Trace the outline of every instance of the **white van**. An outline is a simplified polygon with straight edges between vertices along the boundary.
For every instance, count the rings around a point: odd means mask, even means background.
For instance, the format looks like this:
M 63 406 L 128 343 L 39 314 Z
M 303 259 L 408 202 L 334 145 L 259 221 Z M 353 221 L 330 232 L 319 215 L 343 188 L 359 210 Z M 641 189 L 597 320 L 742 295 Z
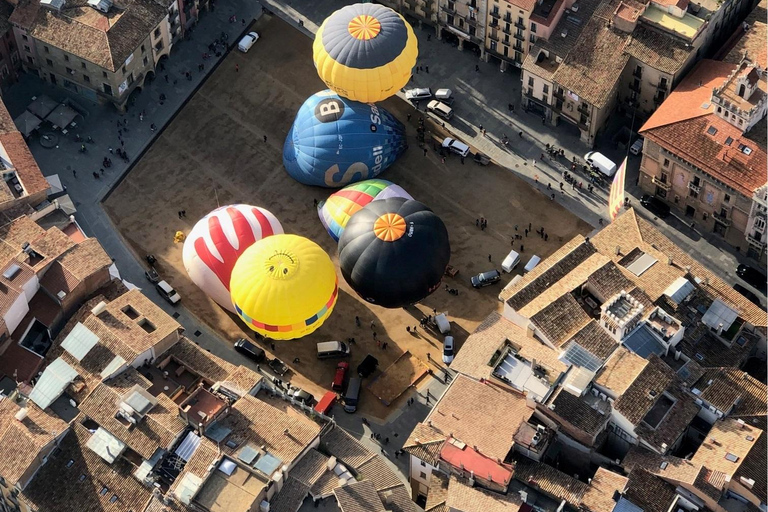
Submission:
M 317 355 L 318 359 L 322 359 L 346 357 L 350 354 L 350 348 L 344 342 L 336 341 L 329 341 L 327 342 L 321 342 L 317 343 Z
M 538 255 L 533 255 L 525 266 L 524 268 L 524 272 L 526 273 L 531 271 L 532 270 L 540 263 L 541 259 Z
M 453 115 L 453 110 L 448 106 L 441 102 L 437 100 L 433 100 L 428 103 L 427 108 L 428 111 L 444 119 L 449 120 Z
M 512 249 L 505 258 L 502 263 L 501 267 L 504 272 L 511 273 L 514 269 L 520 262 L 520 257 L 519 253 Z
M 238 50 L 246 54 L 259 38 L 258 33 L 254 32 L 250 32 L 243 36 L 243 37 L 238 44 Z
M 617 171 L 617 165 L 601 153 L 595 151 L 591 151 L 584 156 L 585 161 L 608 177 L 612 177 Z
M 446 334 L 450 332 L 450 323 L 444 313 L 440 313 L 434 317 L 435 322 L 441 334 Z

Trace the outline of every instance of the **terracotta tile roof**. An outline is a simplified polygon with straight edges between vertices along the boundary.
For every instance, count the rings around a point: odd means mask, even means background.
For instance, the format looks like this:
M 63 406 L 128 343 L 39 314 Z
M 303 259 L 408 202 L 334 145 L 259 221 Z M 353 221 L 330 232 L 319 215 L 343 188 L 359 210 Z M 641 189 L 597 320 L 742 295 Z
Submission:
M 514 443 L 513 437 L 521 423 L 527 421 L 533 412 L 526 404 L 525 396 L 493 385 L 489 382 L 481 383 L 463 375 L 459 374 L 453 381 L 427 417 L 427 422 L 431 421 L 432 427 L 465 443 L 469 446 L 477 446 L 477 451 L 487 457 L 504 460 Z
M 14 418 L 21 408 L 14 400 L 7 398 L 0 401 L 0 476 L 4 477 L 11 485 L 15 485 L 39 455 L 41 450 L 68 429 L 68 424 L 54 415 L 42 410 L 29 400 L 26 405 L 27 416 L 20 422 Z
M 87 238 L 73 247 L 62 255 L 59 259 L 60 264 L 65 268 L 77 279 L 82 281 L 89 277 L 98 271 L 109 267 L 112 263 L 111 259 L 104 250 L 96 238 Z
M 716 421 L 706 438 L 690 461 L 694 464 L 706 466 L 708 469 L 718 471 L 731 476 L 736 473 L 750 451 L 756 447 L 758 438 L 764 434 L 762 430 L 748 423 L 742 425 L 735 419 L 728 418 L 721 421 Z M 737 459 L 733 461 L 725 457 L 730 453 Z
M 58 258 L 75 246 L 73 241 L 57 227 L 51 227 L 40 237 L 31 241 L 31 246 L 36 252 L 47 260 L 46 263 Z
M 115 418 L 122 397 L 137 382 L 142 382 L 143 377 L 133 368 L 129 368 L 116 377 L 97 386 L 93 391 L 79 406 L 80 411 L 127 445 L 145 459 L 149 459 L 158 448 L 167 449 L 186 427 L 187 423 L 180 418 L 178 406 L 163 393 L 156 397 L 158 402 L 137 425 L 130 429 Z M 149 382 L 143 382 L 146 389 Z
M 299 508 L 309 492 L 309 487 L 303 483 L 294 478 L 289 476 L 283 486 L 276 495 L 273 496 L 269 503 L 270 507 L 270 512 L 296 512 Z
M 611 98 L 629 57 L 624 51 L 628 37 L 617 30 L 608 27 L 606 19 L 597 16 L 590 19 L 570 52 L 554 74 L 553 80 L 565 89 L 577 94 L 580 99 L 599 109 L 605 107 Z
M 767 442 L 768 434 L 764 431 L 757 439 L 753 447 L 745 457 L 741 464 L 734 475 L 738 482 L 741 478 L 754 480 L 754 484 L 751 491 L 760 499 L 762 503 L 766 503 L 768 496 L 767 490 L 768 482 L 768 476 L 766 470 L 767 464 L 768 444 Z
M 648 361 L 634 353 L 623 347 L 619 347 L 613 354 L 599 372 L 595 380 L 596 384 L 612 391 L 618 396 L 621 396 L 632 384 L 648 363 Z
M 764 69 L 768 68 L 768 52 L 766 48 L 765 42 L 768 38 L 768 27 L 766 24 L 766 10 L 768 7 L 766 0 L 761 0 L 757 6 L 753 9 L 744 21 L 749 28 L 733 47 L 723 60 L 734 64 L 738 64 L 746 53 L 748 58 L 753 62 L 757 63 Z
M 739 413 L 749 415 L 765 415 L 767 411 L 768 394 L 766 385 L 737 368 L 729 367 L 707 369 L 695 384 L 691 386 L 692 391 L 704 400 L 718 409 L 728 414 L 734 406 L 739 403 Z
M 623 493 L 627 485 L 628 478 L 608 470 L 599 466 L 582 498 L 581 507 L 591 512 L 612 512 L 616 503 L 613 498 L 615 492 Z
M 255 446 L 264 446 L 266 450 L 281 460 L 285 464 L 291 464 L 301 451 L 305 449 L 315 438 L 320 432 L 320 426 L 302 416 L 282 411 L 250 395 L 245 395 L 232 406 L 229 414 L 216 422 L 232 430 L 227 439 L 236 439 L 242 444 L 249 442 Z M 234 449 L 222 442 L 221 449 L 227 456 L 234 457 L 240 446 Z
M 738 367 L 743 365 L 757 341 L 757 337 L 745 332 L 739 334 L 740 342 L 729 347 L 713 334 L 709 330 L 706 325 L 700 323 L 689 327 L 686 331 L 683 339 L 675 348 L 690 358 L 695 359 L 703 368 L 718 367 L 723 365 Z
M 407 453 L 434 466 L 438 465 L 437 464 L 442 446 L 446 439 L 446 435 L 438 431 L 425 423 L 420 422 L 416 425 L 403 445 L 403 450 Z
M 211 382 L 218 382 L 224 380 L 236 370 L 235 366 L 217 357 L 213 357 L 206 351 L 187 338 L 183 336 L 180 341 L 163 354 L 162 358 L 172 356 L 196 373 Z
M 557 375 L 567 370 L 567 366 L 558 359 L 559 353 L 536 339 L 528 336 L 527 332 L 503 317 L 499 313 L 493 312 L 487 317 L 467 339 L 453 361 L 451 368 L 456 371 L 477 379 L 484 378 L 490 378 L 494 368 L 488 365 L 495 352 L 508 340 L 519 348 L 519 354 L 528 360 L 535 359 L 537 363 L 549 369 L 553 374 Z
M 515 478 L 520 481 L 553 497 L 562 500 L 575 507 L 579 505 L 588 489 L 588 485 L 546 464 L 532 461 L 528 459 L 521 458 L 517 463 L 515 469 Z
M 323 474 L 315 483 L 310 490 L 313 496 L 322 496 L 324 497 L 330 495 L 339 485 L 339 478 L 331 471 Z
M 35 478 L 22 494 L 36 508 L 42 511 L 67 510 L 76 510 L 80 512 L 124 512 L 130 510 L 143 510 L 150 500 L 152 495 L 151 491 L 131 475 L 135 468 L 126 459 L 118 458 L 112 465 L 108 464 L 98 455 L 85 445 L 92 436 L 85 427 L 75 421 L 69 434 L 65 437 L 60 445 L 61 451 L 56 457 L 51 457 L 48 461 L 38 472 Z M 85 479 L 80 481 L 81 475 L 85 475 Z
M 589 244 L 585 243 L 584 237 L 577 235 L 549 257 L 544 260 L 535 268 L 516 283 L 505 288 L 500 295 L 500 299 L 505 301 L 515 310 L 521 309 L 548 288 L 549 284 L 557 282 L 597 251 Z
M 614 402 L 614 408 L 622 414 L 632 425 L 638 425 L 645 416 L 661 397 L 663 392 L 670 386 L 674 379 L 674 373 L 657 355 L 653 354 L 649 357 L 648 363 L 620 397 Z
M 642 25 L 637 25 L 627 43 L 625 51 L 643 64 L 674 76 L 681 72 L 691 54 L 696 50 L 692 47 L 686 48 L 685 43 L 681 40 L 655 30 L 647 28 Z M 673 6 L 678 0 L 671 0 Z
M 384 491 L 378 491 L 379 498 L 387 510 L 393 512 L 424 512 L 411 498 L 410 493 L 403 484 L 398 486 Z
M 694 482 L 693 486 L 707 496 L 713 500 L 718 501 L 721 497 L 723 493 L 725 485 L 725 475 L 718 471 L 714 471 L 710 470 L 705 467 L 702 467 Z
M 79 285 L 81 281 L 74 276 L 71 272 L 61 265 L 59 261 L 54 261 L 40 281 L 40 285 L 48 291 L 52 296 L 57 296 L 59 292 L 64 292 L 69 295 Z
M 373 482 L 377 491 L 381 491 L 395 487 L 404 484 L 397 475 L 378 454 L 374 457 L 357 467 L 356 470 L 363 480 L 368 480 Z
M 685 277 L 687 273 L 685 267 L 691 267 L 690 275 L 703 281 L 697 286 L 704 292 L 721 299 L 738 310 L 741 317 L 756 327 L 765 327 L 767 323 L 765 311 L 751 302 L 734 290 L 714 273 L 698 262 L 657 230 L 653 225 L 637 216 L 633 208 L 623 213 L 613 222 L 597 233 L 591 240 L 592 244 L 602 253 L 616 262 L 635 248 L 639 248 L 644 252 L 656 258 L 659 261 L 639 277 L 622 268 L 624 275 L 638 286 L 655 302 L 669 285 L 679 277 Z M 622 255 L 615 255 L 615 250 L 619 245 Z M 667 265 L 668 257 L 673 257 L 673 265 Z
M 700 408 L 688 394 L 674 385 L 668 388 L 667 392 L 673 399 L 674 403 L 659 424 L 654 428 L 642 421 L 636 428 L 636 434 L 650 445 L 662 450 L 665 443 L 669 448 L 676 442 L 699 412 Z
M 640 507 L 646 512 L 668 512 L 672 504 L 676 497 L 675 486 L 670 484 L 648 472 L 642 469 L 634 469 L 628 476 L 628 482 L 624 496 L 634 504 Z
M 341 512 L 386 512 L 373 483 L 367 480 L 353 483 L 334 489 L 334 494 Z
M 604 361 L 620 346 L 595 320 L 591 320 L 571 338 L 571 342 L 577 343 L 582 347 L 601 360 Z
M 215 468 L 214 464 L 221 459 L 221 452 L 216 444 L 207 438 L 202 437 L 198 446 L 195 450 L 178 476 L 169 489 L 169 494 L 174 493 L 179 486 L 184 480 L 187 474 L 191 474 L 196 476 L 205 481 L 211 471 Z
M 589 316 L 580 306 L 574 297 L 570 293 L 566 293 L 531 317 L 531 321 L 543 334 L 546 338 L 556 346 L 560 346 L 570 339 L 587 325 L 591 320 Z
M 226 379 L 227 387 L 236 391 L 241 395 L 247 394 L 262 380 L 262 376 L 254 370 L 241 365 L 236 368 L 234 372 L 229 375 Z
M 536 5 L 536 0 L 505 0 L 506 2 L 523 10 L 529 13 L 533 12 L 534 8 Z
M 17 176 L 27 195 L 33 195 L 46 190 L 50 187 L 37 164 L 21 134 L 16 127 L 14 122 L 4 103 L 0 101 L 0 142 L 16 171 Z
M 290 476 L 310 487 L 315 484 L 320 477 L 328 471 L 327 465 L 330 458 L 313 448 L 308 451 L 301 459 L 290 471 Z
M 590 436 L 594 436 L 604 429 L 610 417 L 610 413 L 606 414 L 602 414 L 597 410 L 592 408 L 583 400 L 579 397 L 575 396 L 562 388 L 558 388 L 553 394 L 547 402 L 547 405 L 554 405 L 555 407 L 552 413 L 558 416 L 567 422 Z
M 471 487 L 466 480 L 463 480 L 451 474 L 445 504 L 452 510 L 456 510 L 464 512 L 474 511 L 495 512 L 518 512 L 523 504 L 516 493 L 512 493 L 505 495 L 490 492 L 478 487 Z
M 426 512 L 430 512 L 441 506 L 446 507 L 447 512 L 447 505 L 445 504 L 448 494 L 449 480 L 449 476 L 439 471 L 432 471 L 429 484 L 429 491 L 424 510 Z
M 635 284 L 626 277 L 615 263 L 609 262 L 591 274 L 587 280 L 587 284 L 592 292 L 606 299 L 611 297 L 617 294 L 623 290 L 628 291 L 632 289 Z
M 693 484 L 702 470 L 702 466 L 686 459 L 667 455 L 663 456 L 638 446 L 633 446 L 624 458 L 622 464 L 626 471 L 633 471 L 639 468 L 649 472 L 668 481 Z
M 334 456 L 349 467 L 356 468 L 372 458 L 375 455 L 362 446 L 356 439 L 346 432 L 343 428 L 337 426 L 330 431 L 324 434 L 321 438 L 321 443 L 330 454 Z
M 123 9 L 112 7 L 108 13 L 102 13 L 88 6 L 86 0 L 69 0 L 64 8 L 58 12 L 40 6 L 39 0 L 24 0 L 11 17 L 11 22 L 28 29 L 30 36 L 113 72 L 119 69 L 130 55 L 145 41 L 167 13 L 161 5 L 150 0 L 131 0 L 123 4 Z
M 14 378 L 20 382 L 29 382 L 35 377 L 43 365 L 44 359 L 37 354 L 23 347 L 16 342 L 12 342 L 5 351 L 0 356 L 0 375 L 4 375 L 10 378 Z
M 46 231 L 28 217 L 24 216 L 16 219 L 0 227 L 0 240 L 8 244 L 15 255 L 21 250 L 22 246 L 25 242 L 31 242 L 45 235 Z

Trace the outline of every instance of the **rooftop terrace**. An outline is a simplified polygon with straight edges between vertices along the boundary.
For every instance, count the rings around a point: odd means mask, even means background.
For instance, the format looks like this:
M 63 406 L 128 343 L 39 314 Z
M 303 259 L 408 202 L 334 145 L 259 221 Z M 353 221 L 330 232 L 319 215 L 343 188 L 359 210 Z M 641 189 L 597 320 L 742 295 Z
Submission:
M 694 39 L 706 21 L 687 12 L 681 19 L 672 15 L 652 5 L 650 5 L 646 10 L 642 17 L 644 20 L 683 37 L 690 40 Z

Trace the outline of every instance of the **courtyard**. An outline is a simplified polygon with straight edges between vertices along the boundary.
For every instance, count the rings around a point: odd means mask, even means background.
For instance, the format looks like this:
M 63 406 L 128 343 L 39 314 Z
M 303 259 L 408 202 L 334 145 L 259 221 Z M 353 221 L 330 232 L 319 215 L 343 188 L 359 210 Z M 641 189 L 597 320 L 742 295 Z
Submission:
M 350 361 L 353 369 L 369 352 L 378 358 L 381 372 L 407 350 L 421 361 L 440 360 L 442 337 L 419 329 L 416 334 L 405 331 L 434 310 L 448 314 L 459 351 L 462 343 L 490 311 L 501 308 L 496 295 L 515 273 L 522 272 L 522 264 L 499 284 L 479 290 L 471 288 L 468 277 L 483 271 L 499 268 L 516 232 L 522 236 L 529 223 L 534 231 L 544 227 L 547 241 L 535 233 L 514 242 L 516 251 L 524 244 L 523 265 L 534 253 L 544 259 L 574 235 L 588 233 L 593 228 L 507 170 L 495 166 L 481 167 L 453 156 L 442 160 L 429 143 L 426 157 L 416 140 L 416 127 L 420 114 L 410 105 L 394 96 L 381 104 L 403 122 L 412 114 L 408 127 L 410 149 L 380 177 L 398 183 L 416 199 L 431 207 L 445 222 L 451 239 L 451 265 L 460 271 L 457 276 L 444 278 L 447 285 L 460 291 L 455 296 L 440 289 L 414 307 L 387 310 L 362 301 L 340 277 L 340 295 L 334 312 L 318 331 L 299 340 L 270 343 L 254 336 L 243 324 L 204 295 L 187 276 L 181 261 L 182 245 L 173 243 L 175 231 L 189 232 L 197 220 L 219 205 L 242 203 L 265 207 L 277 216 L 286 232 L 305 236 L 317 242 L 337 261 L 336 244 L 321 225 L 313 204 L 334 191 L 304 186 L 291 179 L 282 167 L 282 145 L 298 108 L 308 96 L 324 88 L 312 67 L 311 39 L 275 17 L 262 16 L 252 28 L 262 36 L 247 55 L 233 50 L 156 139 L 147 152 L 103 204 L 111 220 L 139 259 L 148 253 L 158 257 L 157 270 L 181 293 L 185 308 L 231 343 L 245 335 L 292 368 L 291 382 L 318 396 L 331 387 L 336 361 L 317 361 L 315 342 L 355 338 Z M 388 409 L 366 390 L 361 401 L 361 411 L 383 419 L 398 403 Z M 484 216 L 489 227 L 481 231 L 474 222 Z M 428 128 L 439 138 L 441 128 L 428 122 Z M 385 351 L 373 339 L 374 330 L 380 343 L 389 343 Z M 186 217 L 179 219 L 178 211 L 186 209 Z M 361 327 L 356 327 L 355 316 L 361 319 Z

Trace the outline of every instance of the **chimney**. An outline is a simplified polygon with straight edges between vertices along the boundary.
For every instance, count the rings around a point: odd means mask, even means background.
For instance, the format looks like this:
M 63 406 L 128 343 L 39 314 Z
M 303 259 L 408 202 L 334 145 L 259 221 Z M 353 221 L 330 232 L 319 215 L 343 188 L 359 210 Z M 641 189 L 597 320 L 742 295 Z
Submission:
M 674 260 L 672 256 L 669 256 L 668 259 L 668 264 L 669 266 L 673 266 L 674 262 Z
M 621 250 L 620 246 L 617 245 L 615 248 L 615 255 L 618 256 L 621 254 Z

